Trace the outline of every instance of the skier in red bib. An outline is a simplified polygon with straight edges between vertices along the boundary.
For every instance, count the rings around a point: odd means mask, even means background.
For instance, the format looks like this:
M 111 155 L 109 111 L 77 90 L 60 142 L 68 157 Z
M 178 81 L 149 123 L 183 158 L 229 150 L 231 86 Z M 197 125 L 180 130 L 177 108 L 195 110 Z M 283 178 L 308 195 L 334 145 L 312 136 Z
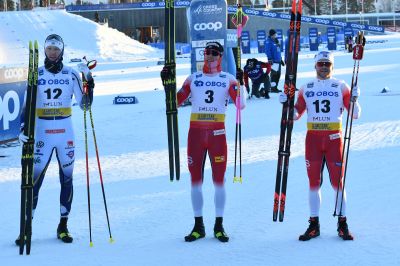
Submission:
M 327 51 L 321 51 L 315 57 L 315 66 L 317 77 L 300 88 L 295 106 L 296 113 L 294 119 L 298 120 L 307 109 L 307 132 L 305 146 L 305 159 L 309 181 L 309 197 L 310 213 L 309 226 L 305 233 L 298 238 L 302 241 L 309 240 L 320 235 L 319 214 L 321 199 L 322 172 L 325 163 L 328 169 L 330 181 L 331 185 L 338 194 L 337 206 L 337 210 L 341 209 L 341 215 L 338 220 L 338 235 L 345 240 L 353 240 L 353 235 L 349 232 L 346 217 L 346 192 L 342 190 L 343 168 L 341 161 L 343 148 L 342 127 L 342 114 L 344 110 L 349 108 L 350 101 L 354 101 L 354 109 L 353 118 L 358 119 L 361 113 L 361 109 L 357 99 L 360 93 L 359 87 L 355 86 L 351 95 L 350 86 L 343 81 L 332 77 L 334 58 L 332 53 Z M 286 94 L 281 93 L 279 98 L 281 102 L 286 102 L 287 98 Z
M 213 181 L 215 189 L 215 212 L 216 218 L 214 228 L 214 235 L 220 242 L 226 242 L 230 239 L 224 230 L 223 223 L 223 217 L 226 198 L 225 185 L 225 173 L 227 165 L 227 146 L 225 130 L 225 114 L 228 102 L 230 97 L 236 103 L 236 107 L 243 109 L 245 106 L 246 93 L 242 86 L 239 86 L 237 79 L 243 86 L 243 71 L 238 68 L 236 78 L 232 75 L 222 71 L 221 63 L 224 50 L 222 45 L 217 42 L 207 42 L 204 52 L 204 64 L 203 71 L 195 72 L 186 79 L 182 87 L 177 94 L 178 107 L 191 95 L 192 110 L 188 138 L 187 154 L 188 156 L 188 166 L 191 176 L 191 198 L 195 221 L 194 227 L 190 234 L 185 237 L 185 241 L 192 242 L 205 236 L 205 228 L 203 222 L 203 198 L 202 187 L 204 176 L 204 165 L 206 160 L 207 152 L 211 163 Z M 167 80 L 172 73 L 168 67 L 164 67 L 161 76 L 163 80 Z M 236 101 L 238 87 L 240 87 L 240 101 Z

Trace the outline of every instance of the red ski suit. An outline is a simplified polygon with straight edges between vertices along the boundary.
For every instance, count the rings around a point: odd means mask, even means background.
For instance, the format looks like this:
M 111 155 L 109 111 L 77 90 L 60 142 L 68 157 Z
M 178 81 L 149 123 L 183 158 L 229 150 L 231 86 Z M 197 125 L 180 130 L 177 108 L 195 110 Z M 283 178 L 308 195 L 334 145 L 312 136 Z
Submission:
M 204 165 L 208 151 L 212 169 L 213 180 L 215 184 L 220 185 L 224 184 L 224 179 L 227 163 L 227 146 L 225 130 L 225 113 L 229 97 L 236 103 L 236 93 L 237 82 L 234 76 L 225 72 L 220 72 L 212 74 L 206 74 L 202 72 L 196 72 L 189 76 L 185 81 L 181 89 L 177 94 L 178 105 L 181 105 L 191 95 L 192 109 L 187 149 L 188 161 L 188 167 L 191 174 L 191 180 L 193 185 L 202 183 L 203 179 Z
M 322 184 L 322 176 L 323 162 L 325 159 L 328 170 L 331 184 L 337 191 L 339 182 L 342 165 L 341 160 L 343 147 L 342 130 L 342 113 L 345 108 L 348 110 L 350 102 L 350 88 L 345 82 L 334 78 L 330 78 L 325 80 L 315 79 L 300 88 L 298 98 L 295 107 L 296 111 L 295 120 L 299 119 L 306 109 L 308 114 L 307 123 L 307 132 L 305 144 L 305 157 L 310 189 L 313 190 L 318 189 Z M 356 101 L 355 105 L 353 117 L 358 118 L 361 111 L 360 107 Z

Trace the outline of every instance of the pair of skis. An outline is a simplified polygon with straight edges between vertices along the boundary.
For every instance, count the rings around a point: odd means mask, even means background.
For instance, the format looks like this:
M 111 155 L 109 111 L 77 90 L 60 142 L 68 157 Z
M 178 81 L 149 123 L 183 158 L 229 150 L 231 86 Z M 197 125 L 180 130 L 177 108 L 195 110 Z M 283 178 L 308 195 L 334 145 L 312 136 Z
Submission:
M 24 250 L 24 246 L 26 245 L 25 251 L 27 256 L 30 254 L 31 246 L 32 224 L 33 192 L 33 171 L 34 159 L 35 139 L 34 141 L 35 126 L 37 86 L 38 76 L 38 42 L 34 40 L 34 45 L 31 40 L 29 43 L 29 62 L 28 77 L 24 123 L 24 135 L 28 137 L 28 141 L 23 144 L 21 162 L 22 166 L 21 181 L 21 202 L 20 225 L 20 233 L 19 238 L 20 242 L 19 249 L 19 254 L 23 256 Z
M 280 135 L 278 155 L 276 181 L 274 197 L 273 216 L 273 221 L 277 221 L 279 213 L 279 221 L 282 222 L 284 218 L 288 172 L 289 168 L 289 162 L 291 142 L 291 138 L 293 126 L 294 109 L 298 56 L 300 41 L 301 18 L 302 14 L 302 0 L 297 0 L 292 2 L 291 16 L 289 32 L 289 44 L 287 53 L 286 72 L 285 77 L 284 92 L 287 96 L 287 101 L 283 104 L 280 131 Z
M 166 112 L 167 120 L 168 142 L 169 159 L 170 181 L 176 180 L 179 181 L 180 177 L 180 167 L 179 144 L 178 124 L 176 96 L 176 72 L 175 49 L 175 19 L 174 0 L 165 0 L 165 32 L 164 30 L 165 37 L 165 67 L 168 67 L 172 72 L 171 77 L 163 83 L 166 96 Z

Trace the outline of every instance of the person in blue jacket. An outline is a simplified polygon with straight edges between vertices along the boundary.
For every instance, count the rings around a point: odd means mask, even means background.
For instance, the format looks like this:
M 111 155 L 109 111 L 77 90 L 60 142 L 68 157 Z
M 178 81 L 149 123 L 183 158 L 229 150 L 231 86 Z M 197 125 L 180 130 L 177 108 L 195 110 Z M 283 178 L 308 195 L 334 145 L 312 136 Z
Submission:
M 271 72 L 270 76 L 271 84 L 271 92 L 280 92 L 282 91 L 278 89 L 278 85 L 281 74 L 281 64 L 283 64 L 282 58 L 281 55 L 281 48 L 279 42 L 277 38 L 276 32 L 274 29 L 270 29 L 268 39 L 267 37 L 265 48 L 265 54 L 266 54 L 268 58 L 268 62 L 271 66 Z

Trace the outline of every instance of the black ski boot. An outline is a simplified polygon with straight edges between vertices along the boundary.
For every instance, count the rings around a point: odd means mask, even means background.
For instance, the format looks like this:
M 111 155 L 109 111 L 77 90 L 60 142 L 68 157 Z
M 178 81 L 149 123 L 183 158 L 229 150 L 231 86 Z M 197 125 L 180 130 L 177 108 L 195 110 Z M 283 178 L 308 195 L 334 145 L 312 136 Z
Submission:
M 185 236 L 185 241 L 188 242 L 192 242 L 205 237 L 205 229 L 202 216 L 198 217 L 195 217 L 195 224 L 193 229 L 189 235 Z
M 68 218 L 63 217 L 63 218 L 60 219 L 60 222 L 57 229 L 57 238 L 61 240 L 62 242 L 67 243 L 71 243 L 73 242 L 73 238 L 72 237 L 69 233 L 67 226 L 67 224 Z
M 299 236 L 299 240 L 302 241 L 307 241 L 320 235 L 320 230 L 319 217 L 310 217 L 309 222 L 310 223 L 308 228 L 304 234 Z
M 346 217 L 342 216 L 344 217 L 338 217 L 338 226 L 337 230 L 338 232 L 338 236 L 342 238 L 344 240 L 353 240 L 354 238 L 353 236 L 348 229 L 347 221 Z
M 227 234 L 225 233 L 222 222 L 223 222 L 223 217 L 216 217 L 216 219 L 214 227 L 214 237 L 218 239 L 221 242 L 228 242 L 229 240 L 229 238 Z

